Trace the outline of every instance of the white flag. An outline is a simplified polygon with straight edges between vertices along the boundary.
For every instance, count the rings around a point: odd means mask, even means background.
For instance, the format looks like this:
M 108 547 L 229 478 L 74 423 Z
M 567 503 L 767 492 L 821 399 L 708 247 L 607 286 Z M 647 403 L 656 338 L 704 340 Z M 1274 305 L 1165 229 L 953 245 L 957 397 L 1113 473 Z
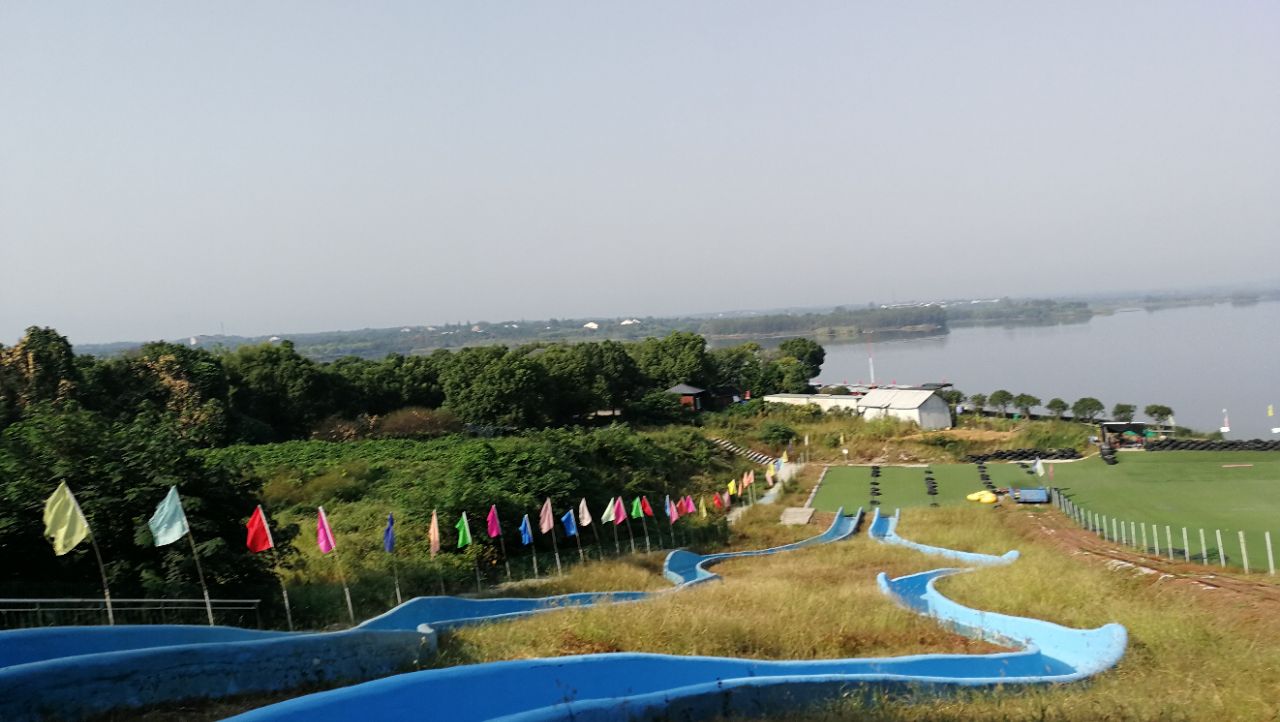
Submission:
M 579 525 L 584 527 L 588 526 L 593 522 L 584 497 L 580 502 L 578 513 L 578 521 Z
M 1033 469 L 1037 475 L 1043 477 L 1045 474 L 1045 470 L 1043 462 L 1038 458 L 1034 462 Z
M 601 518 L 603 522 L 615 522 L 615 516 L 616 510 L 615 501 L 612 497 L 604 514 Z

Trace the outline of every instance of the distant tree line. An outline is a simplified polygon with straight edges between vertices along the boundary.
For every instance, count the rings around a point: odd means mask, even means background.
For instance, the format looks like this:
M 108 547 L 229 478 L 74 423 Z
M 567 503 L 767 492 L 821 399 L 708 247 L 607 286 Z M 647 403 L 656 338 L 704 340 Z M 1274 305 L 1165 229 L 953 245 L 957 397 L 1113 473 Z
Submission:
M 1034 409 L 1041 406 L 1042 402 L 1040 398 L 1024 393 L 1014 394 L 1004 389 L 995 390 L 989 395 L 980 393 L 969 395 L 955 389 L 946 389 L 939 394 L 951 407 L 953 411 L 961 404 L 967 402 L 975 410 L 981 412 L 994 408 L 1002 417 L 1007 417 L 1011 408 L 1025 417 L 1030 417 Z M 1074 421 L 1089 422 L 1096 420 L 1105 410 L 1104 403 L 1093 397 L 1082 397 L 1070 405 L 1062 399 L 1056 397 L 1042 403 L 1044 407 L 1055 420 L 1062 420 L 1069 409 Z M 1144 414 L 1157 424 L 1166 424 L 1173 415 L 1171 407 L 1160 404 L 1151 404 L 1144 407 Z M 1112 408 L 1112 421 L 1132 422 L 1136 413 L 1136 406 L 1119 402 Z

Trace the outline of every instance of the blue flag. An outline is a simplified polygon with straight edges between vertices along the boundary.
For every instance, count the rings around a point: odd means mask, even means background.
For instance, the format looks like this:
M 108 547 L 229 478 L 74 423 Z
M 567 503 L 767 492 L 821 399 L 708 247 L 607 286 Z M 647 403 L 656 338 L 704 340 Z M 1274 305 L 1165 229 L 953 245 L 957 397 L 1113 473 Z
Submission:
M 389 512 L 386 527 L 384 534 L 384 550 L 389 553 L 393 552 L 395 544 L 394 517 Z
M 565 529 L 565 535 L 571 537 L 577 535 L 577 527 L 572 508 L 560 519 Z
M 177 541 L 190 531 L 176 486 L 171 486 L 166 496 L 160 503 L 148 523 L 157 547 L 167 545 Z
M 525 545 L 529 545 L 533 543 L 533 539 L 529 519 L 527 514 L 525 514 L 519 527 L 522 543 Z

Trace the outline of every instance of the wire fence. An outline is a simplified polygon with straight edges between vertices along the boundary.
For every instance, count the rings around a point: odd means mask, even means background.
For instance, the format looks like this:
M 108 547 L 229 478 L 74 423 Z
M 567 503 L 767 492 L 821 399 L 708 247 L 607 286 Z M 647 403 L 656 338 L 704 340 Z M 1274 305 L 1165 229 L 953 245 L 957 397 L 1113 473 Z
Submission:
M 8 629 L 68 625 L 104 625 L 108 623 L 105 598 L 0 598 L 0 628 Z M 117 624 L 207 624 L 208 620 L 204 599 L 113 598 L 112 607 Z M 211 599 L 215 622 L 224 625 L 260 628 L 262 624 L 261 599 Z
M 1104 539 L 1150 554 L 1166 557 L 1170 560 L 1239 568 L 1248 573 L 1264 571 L 1274 577 L 1276 570 L 1271 531 L 1235 530 L 1194 526 L 1190 527 L 1122 519 L 1084 508 L 1055 488 L 1052 490 L 1053 503 L 1078 525 Z

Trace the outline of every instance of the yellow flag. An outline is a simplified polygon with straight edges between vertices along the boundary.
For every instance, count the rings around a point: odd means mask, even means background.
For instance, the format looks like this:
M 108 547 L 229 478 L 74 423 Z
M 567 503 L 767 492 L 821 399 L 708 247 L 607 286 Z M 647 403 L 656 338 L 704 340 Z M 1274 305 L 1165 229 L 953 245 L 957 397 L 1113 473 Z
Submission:
M 728 493 L 732 496 L 737 494 L 736 485 L 735 479 L 728 482 L 727 489 Z
M 1268 417 L 1274 417 L 1274 406 L 1272 405 L 1268 405 Z
M 44 513 L 45 535 L 53 545 L 56 556 L 65 555 L 87 537 L 89 531 L 87 521 L 67 484 L 63 481 L 46 502 Z
M 788 461 L 789 461 L 787 452 L 784 450 L 781 457 L 781 461 L 784 463 L 788 463 Z

